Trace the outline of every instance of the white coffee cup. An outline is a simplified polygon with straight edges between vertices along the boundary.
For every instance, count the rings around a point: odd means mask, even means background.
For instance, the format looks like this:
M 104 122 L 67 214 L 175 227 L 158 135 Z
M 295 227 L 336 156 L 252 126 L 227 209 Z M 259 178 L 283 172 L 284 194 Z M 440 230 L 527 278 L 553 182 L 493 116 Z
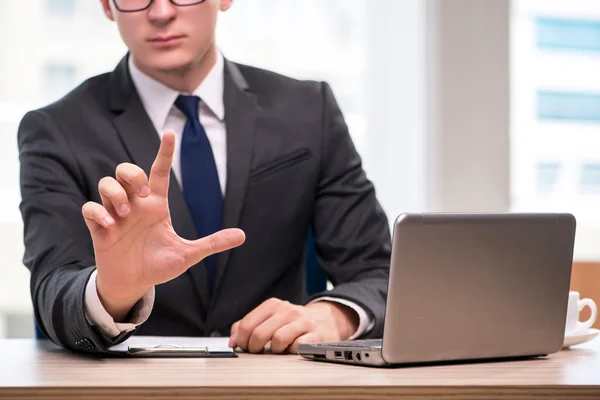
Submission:
M 580 299 L 580 293 L 575 291 L 570 291 L 569 294 L 565 331 L 565 335 L 571 335 L 584 333 L 593 325 L 597 317 L 597 307 L 593 300 L 588 298 Z M 579 321 L 579 314 L 586 305 L 591 309 L 591 315 L 589 319 L 583 322 Z

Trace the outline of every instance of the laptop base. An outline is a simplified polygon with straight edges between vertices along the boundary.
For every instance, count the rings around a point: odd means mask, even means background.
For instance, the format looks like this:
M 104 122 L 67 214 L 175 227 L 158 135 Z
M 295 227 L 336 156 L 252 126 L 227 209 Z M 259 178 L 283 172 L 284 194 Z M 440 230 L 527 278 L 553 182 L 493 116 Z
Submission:
M 317 345 L 305 344 L 299 344 L 298 351 L 301 356 L 306 359 L 316 361 L 334 362 L 335 363 L 377 367 L 403 367 L 401 368 L 436 366 L 487 363 L 492 363 L 522 361 L 532 360 L 547 357 L 549 354 L 497 357 L 493 358 L 471 359 L 442 360 L 434 361 L 397 363 L 391 364 L 385 361 L 382 356 L 381 348 L 338 346 L 330 346 L 326 343 L 316 344 Z
M 347 364 L 370 366 L 390 366 L 382 359 L 381 347 L 357 346 L 337 346 L 324 343 L 315 345 L 309 344 L 298 344 L 298 353 L 304 358 L 317 361 L 323 361 Z M 322 345 L 327 344 L 327 346 Z

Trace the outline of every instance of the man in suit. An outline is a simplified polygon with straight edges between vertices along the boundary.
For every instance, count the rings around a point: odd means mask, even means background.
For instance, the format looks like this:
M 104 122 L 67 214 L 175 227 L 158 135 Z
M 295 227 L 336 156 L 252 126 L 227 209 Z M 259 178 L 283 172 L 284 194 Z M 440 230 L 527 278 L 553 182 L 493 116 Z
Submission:
M 272 352 L 295 351 L 299 342 L 334 341 L 360 337 L 382 337 L 391 244 L 387 219 L 364 172 L 333 94 L 326 83 L 300 81 L 225 60 L 214 44 L 217 13 L 229 9 L 232 0 L 100 0 L 106 16 L 116 22 L 129 52 L 113 72 L 93 77 L 54 104 L 28 113 L 20 123 L 18 139 L 21 167 L 22 214 L 25 228 L 25 263 L 31 272 L 31 292 L 37 323 L 50 339 L 67 348 L 84 352 L 102 352 L 133 334 L 183 336 L 230 336 L 230 346 L 259 353 L 270 340 Z M 309 228 L 313 230 L 318 256 L 335 288 L 307 298 L 304 279 L 304 255 Z

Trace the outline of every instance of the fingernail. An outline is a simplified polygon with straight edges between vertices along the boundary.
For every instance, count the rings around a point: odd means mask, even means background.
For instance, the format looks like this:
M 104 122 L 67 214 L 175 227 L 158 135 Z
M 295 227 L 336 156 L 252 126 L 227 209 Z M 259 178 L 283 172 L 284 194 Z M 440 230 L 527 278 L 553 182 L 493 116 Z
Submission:
M 103 218 L 103 220 L 104 224 L 108 226 L 108 225 L 112 225 L 114 222 L 113 218 L 109 216 L 107 216 Z
M 121 205 L 119 209 L 121 214 L 125 214 L 129 212 L 129 210 L 130 210 L 128 205 L 124 204 L 122 205 Z
M 141 195 L 146 196 L 150 193 L 150 190 L 148 185 L 144 185 L 141 189 Z

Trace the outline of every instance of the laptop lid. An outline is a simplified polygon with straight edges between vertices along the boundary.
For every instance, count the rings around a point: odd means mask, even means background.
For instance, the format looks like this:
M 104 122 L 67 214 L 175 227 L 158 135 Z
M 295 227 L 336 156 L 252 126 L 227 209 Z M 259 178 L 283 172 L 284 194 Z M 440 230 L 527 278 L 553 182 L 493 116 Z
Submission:
M 506 214 L 402 214 L 395 222 L 382 355 L 386 363 L 413 363 L 545 355 L 559 351 L 563 342 L 575 236 L 575 218 L 569 214 Z

